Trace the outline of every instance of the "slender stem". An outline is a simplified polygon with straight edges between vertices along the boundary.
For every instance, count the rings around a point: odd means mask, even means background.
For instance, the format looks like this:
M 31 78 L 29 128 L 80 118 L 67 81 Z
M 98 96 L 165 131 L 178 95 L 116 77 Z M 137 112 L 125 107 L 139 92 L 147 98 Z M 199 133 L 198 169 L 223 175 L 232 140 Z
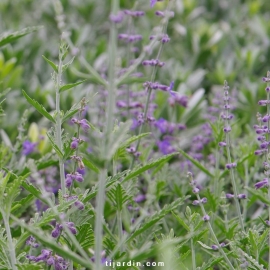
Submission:
M 117 53 L 117 29 L 115 24 L 111 22 L 110 35 L 110 39 L 109 44 L 110 44 L 108 52 L 109 60 L 109 69 L 108 73 L 109 77 L 108 90 L 108 98 L 106 116 L 106 123 L 105 128 L 106 142 L 104 145 L 105 149 L 103 154 L 107 154 L 108 149 L 110 146 L 108 145 L 108 141 L 111 131 L 112 133 L 114 123 L 114 119 L 113 119 L 115 108 L 116 93 L 115 78 L 115 65 Z M 119 0 L 113 0 L 112 3 L 112 12 L 113 14 L 117 14 L 119 6 Z
M 192 269 L 195 270 L 196 270 L 196 258 L 195 254 L 194 241 L 192 236 L 191 241 L 191 248 L 192 262 Z
M 61 120 L 60 101 L 60 93 L 59 91 L 61 86 L 62 66 L 63 65 L 62 60 L 62 53 L 60 48 L 59 53 L 59 59 L 58 70 L 56 78 L 56 82 L 55 86 L 56 90 L 56 116 L 57 114 L 56 121 L 55 129 L 56 131 L 56 144 L 61 151 L 62 151 L 62 139 L 61 135 L 62 131 L 61 124 Z M 64 195 L 65 193 L 65 180 L 64 167 L 64 163 L 61 157 L 59 157 L 59 167 L 60 173 L 61 189 L 63 193 Z M 63 44 L 59 45 L 62 46 L 62 45 Z
M 149 107 L 150 99 L 152 93 L 152 89 L 148 87 L 147 86 L 146 90 L 148 93 L 146 103 L 144 110 L 143 115 L 144 122 L 142 124 L 139 129 L 138 135 L 140 135 L 143 131 L 144 127 L 144 123 L 146 120 Z M 169 19 L 169 15 L 168 15 L 165 17 L 165 21 L 164 21 L 161 33 L 164 34 L 167 32 L 167 28 Z M 158 67 L 156 65 L 153 69 L 150 81 L 153 82 L 155 79 Z M 156 59 L 159 59 L 163 49 L 164 45 L 162 42 L 157 53 Z M 139 138 L 136 145 L 136 150 L 137 152 L 140 145 L 141 139 Z M 135 157 L 133 157 L 130 167 L 130 169 L 132 169 L 134 165 L 135 159 Z M 171 9 L 171 4 L 172 6 L 171 2 L 169 5 L 170 5 L 166 11 Z M 168 12 L 165 13 L 168 14 L 170 13 Z
M 17 265 L 16 258 L 15 249 L 13 243 L 12 237 L 9 224 L 9 215 L 1 211 L 3 219 L 6 232 L 8 242 L 10 258 L 11 262 L 11 265 L 13 270 L 17 270 L 17 268 L 16 263 Z
M 237 196 L 238 196 L 239 193 L 238 192 L 235 177 L 234 170 L 232 167 L 230 170 L 230 176 L 232 184 L 234 195 L 234 200 L 236 207 L 238 217 L 242 232 L 245 232 L 244 226 L 243 219 L 241 212 L 240 204 Z M 225 132 L 226 142 L 226 147 L 228 163 L 230 164 L 232 163 L 230 147 L 230 137 L 228 132 Z M 229 125 L 229 112 L 227 108 L 226 111 L 226 115 L 225 124 L 227 128 Z M 226 83 L 225 81 L 224 90 L 224 91 L 228 91 L 227 81 Z M 225 102 L 225 105 L 229 106 L 227 99 Z
M 100 270 L 102 269 L 101 260 L 102 244 L 103 234 L 103 217 L 105 198 L 105 189 L 106 181 L 107 171 L 104 167 L 100 172 L 99 177 L 99 186 L 98 190 L 96 206 L 95 227 L 95 260 L 96 266 L 95 270 Z
M 229 266 L 231 270 L 234 270 L 235 269 L 231 263 L 225 252 L 223 250 L 219 243 L 219 242 L 212 227 L 210 222 L 208 221 L 207 220 L 207 224 L 209 228 L 209 230 L 214 240 L 216 245 L 219 247 L 219 251 L 220 251 L 223 257 Z M 200 203 L 200 205 L 202 212 L 204 216 L 207 215 L 204 207 L 202 203 Z M 201 201 L 201 199 L 199 195 L 200 194 L 196 194 L 198 200 Z

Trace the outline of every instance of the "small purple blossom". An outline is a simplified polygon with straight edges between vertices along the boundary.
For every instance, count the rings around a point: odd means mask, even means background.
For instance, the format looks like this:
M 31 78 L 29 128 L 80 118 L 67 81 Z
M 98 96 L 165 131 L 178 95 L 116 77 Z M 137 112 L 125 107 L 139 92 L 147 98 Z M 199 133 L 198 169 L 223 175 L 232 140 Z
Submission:
M 36 143 L 33 143 L 28 140 L 27 140 L 25 141 L 24 141 L 22 146 L 23 146 L 22 154 L 25 155 L 25 156 L 30 154 L 34 152 L 35 151 Z
M 138 203 L 142 202 L 146 200 L 146 196 L 143 194 L 138 194 L 134 199 L 135 202 Z
M 202 219 L 204 219 L 202 220 L 206 222 L 210 220 L 210 216 L 208 215 L 205 215 L 205 217 L 204 215 Z
M 268 186 L 268 178 L 267 178 L 263 179 L 263 180 L 258 182 L 254 185 L 255 189 L 258 189 Z
M 116 23 L 121 23 L 123 20 L 124 16 L 124 12 L 120 11 L 115 15 L 113 14 L 110 15 L 110 21 Z
M 79 201 L 75 201 L 74 206 L 75 204 L 75 208 L 76 207 L 80 210 L 84 210 L 85 206 L 84 205 L 81 201 L 77 200 Z
M 226 196 L 227 199 L 231 199 L 234 198 L 234 194 L 227 193 Z
M 247 197 L 247 195 L 245 194 L 239 194 L 237 195 L 238 199 L 246 199 Z
M 216 251 L 217 250 L 220 248 L 216 245 L 212 245 L 211 248 Z

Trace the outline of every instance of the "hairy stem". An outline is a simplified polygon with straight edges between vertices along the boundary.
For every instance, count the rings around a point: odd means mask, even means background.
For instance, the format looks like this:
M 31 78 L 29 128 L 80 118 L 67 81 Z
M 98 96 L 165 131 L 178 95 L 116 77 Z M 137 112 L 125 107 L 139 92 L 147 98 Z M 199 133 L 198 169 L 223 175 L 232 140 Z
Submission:
M 207 224 L 209 228 L 210 233 L 212 236 L 216 245 L 219 247 L 219 250 L 222 255 L 224 259 L 227 263 L 230 269 L 233 270 L 235 269 L 231 263 L 225 252 L 223 250 L 219 243 L 219 242 L 212 227 L 210 222 L 208 221 L 207 220 Z M 207 215 L 204 207 L 202 203 L 200 203 L 200 205 L 203 215 L 205 216 Z M 201 199 L 199 195 L 200 194 L 196 194 L 198 200 L 201 201 Z
M 9 215 L 5 214 L 7 213 L 2 213 L 2 215 L 6 232 L 8 243 L 10 258 L 11 265 L 13 270 L 17 270 L 17 268 L 16 263 L 17 265 L 16 258 L 15 249 L 13 243 L 10 227 L 9 222 Z
M 103 232 L 103 216 L 105 200 L 105 187 L 106 183 L 107 169 L 103 168 L 100 172 L 99 177 L 99 185 L 96 204 L 95 229 L 95 262 L 96 266 L 95 270 L 102 270 L 101 257 L 102 248 Z
M 55 88 L 56 92 L 56 122 L 55 126 L 56 136 L 56 144 L 61 151 L 62 151 L 62 139 L 61 135 L 62 131 L 61 122 L 60 100 L 60 93 L 59 91 L 61 86 L 62 66 L 63 66 L 62 59 L 62 53 L 60 48 L 59 55 L 59 59 L 58 70 L 56 78 Z M 64 164 L 63 160 L 60 156 L 59 159 L 59 165 L 60 175 L 61 189 L 64 195 L 66 192 L 65 187 L 65 183 Z M 62 45 L 63 44 L 59 45 L 62 46 Z

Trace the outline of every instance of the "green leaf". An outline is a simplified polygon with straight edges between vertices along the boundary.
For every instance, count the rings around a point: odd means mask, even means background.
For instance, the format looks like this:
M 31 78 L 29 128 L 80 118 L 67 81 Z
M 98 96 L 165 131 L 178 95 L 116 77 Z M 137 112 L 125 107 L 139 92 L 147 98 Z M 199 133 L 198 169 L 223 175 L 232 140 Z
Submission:
M 42 194 L 40 190 L 32 185 L 32 184 L 26 182 L 23 182 L 22 181 L 21 186 L 31 194 L 33 195 L 40 200 L 46 204 L 47 204 L 46 200 L 44 199 Z
M 142 223 L 141 223 L 140 227 L 135 230 L 126 241 L 127 242 L 131 241 L 133 239 L 154 225 L 160 220 L 166 216 L 166 215 L 174 210 L 178 207 L 183 204 L 184 200 L 188 199 L 186 198 L 188 197 L 182 197 L 184 198 L 179 198 L 172 203 L 163 207 L 163 209 L 157 212 L 151 216 L 146 220 Z
M 206 264 L 204 263 L 200 269 L 201 270 L 210 270 L 210 269 L 212 270 L 214 265 L 216 265 L 223 260 L 223 257 L 220 256 L 220 257 L 213 258 L 209 260 Z
M 76 86 L 81 84 L 87 80 L 84 80 L 82 81 L 70 84 L 67 84 L 60 87 L 59 92 L 61 93 L 70 89 Z
M 42 54 L 43 59 L 51 66 L 56 73 L 58 73 L 58 66 L 52 62 L 52 61 L 48 59 L 43 55 Z
M 50 115 L 44 107 L 36 101 L 32 99 L 28 96 L 24 90 L 22 90 L 22 92 L 26 99 L 32 106 L 36 108 L 37 111 L 49 120 L 54 123 L 56 123 L 54 117 Z
M 181 225 L 189 232 L 190 232 L 190 228 L 185 222 L 182 218 L 173 211 L 172 212 L 173 215 L 179 223 Z
M 116 207 L 118 211 L 121 211 L 123 207 L 124 204 L 130 200 L 131 200 L 132 197 L 127 194 L 126 190 L 122 187 L 120 183 L 118 183 L 118 184 L 114 186 L 107 192 L 107 196 L 112 202 Z
M 94 171 L 97 173 L 99 173 L 99 170 L 92 162 L 85 158 L 82 159 L 82 160 L 85 165 L 85 166 Z
M 42 28 L 42 26 L 38 26 L 34 27 L 30 27 L 22 29 L 22 30 L 11 33 L 5 33 L 0 36 L 0 47 L 1 47 L 14 41 L 28 34 L 38 30 Z
M 16 265 L 18 269 L 19 270 L 44 270 L 44 269 L 41 265 L 35 264 L 30 263 L 32 264 L 25 263 L 27 264 Z
M 245 189 L 246 189 L 252 194 L 259 200 L 264 203 L 268 205 L 270 205 L 270 202 L 263 192 L 264 191 L 259 190 L 255 190 L 255 189 L 249 187 L 245 187 Z
M 135 177 L 152 168 L 166 162 L 174 156 L 178 154 L 179 153 L 171 153 L 153 161 L 153 160 L 151 161 L 147 164 L 141 167 L 137 168 L 135 168 L 130 172 L 127 175 L 123 180 L 122 183 L 126 182 L 126 181 Z
M 47 131 L 47 135 L 52 145 L 52 146 L 56 152 L 58 156 L 62 159 L 63 159 L 63 155 L 64 156 L 62 152 L 56 144 L 55 144 L 53 136 L 48 132 Z
M 212 173 L 208 170 L 196 160 L 194 159 L 182 150 L 180 148 L 179 151 L 183 156 L 189 160 L 198 168 L 209 176 L 212 177 L 214 177 Z
M 112 177 L 108 177 L 106 180 L 106 188 L 110 187 L 112 185 L 117 181 L 122 178 L 126 175 L 127 171 L 124 171 L 117 174 Z M 98 184 L 96 184 L 92 189 L 90 193 L 81 201 L 84 203 L 85 203 L 90 200 L 94 198 L 97 194 L 98 190 Z
M 92 229 L 90 224 L 88 223 L 86 223 L 78 228 L 78 233 L 76 236 L 76 238 L 80 244 L 83 249 L 87 249 L 94 246 L 94 233 Z

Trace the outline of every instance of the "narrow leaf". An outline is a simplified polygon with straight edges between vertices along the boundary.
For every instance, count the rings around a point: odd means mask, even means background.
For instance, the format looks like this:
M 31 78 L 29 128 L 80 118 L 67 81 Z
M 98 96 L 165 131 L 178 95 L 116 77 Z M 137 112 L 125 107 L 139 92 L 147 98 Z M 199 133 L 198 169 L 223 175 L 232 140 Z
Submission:
M 186 153 L 181 149 L 179 149 L 179 151 L 183 156 L 189 160 L 198 168 L 209 176 L 212 177 L 214 177 L 212 173 L 208 170 L 196 160 L 194 159 Z
M 92 162 L 85 158 L 82 159 L 84 160 L 82 160 L 85 166 L 94 171 L 97 173 L 99 173 L 99 170 Z
M 137 176 L 148 170 L 165 162 L 168 162 L 169 159 L 175 155 L 179 154 L 177 153 L 173 153 L 164 156 L 156 160 L 152 161 L 151 161 L 147 164 L 141 167 L 137 168 L 136 168 L 129 173 L 128 174 L 123 180 L 122 183 L 128 181 L 126 180 L 132 179 L 132 178 Z
M 82 80 L 84 81 L 76 82 L 77 83 L 63 85 L 59 90 L 60 94 L 61 93 L 74 87 L 81 84 L 87 80 Z
M 52 62 L 52 61 L 48 59 L 43 55 L 42 54 L 43 59 L 51 66 L 56 73 L 58 73 L 58 66 Z
M 28 34 L 38 30 L 42 28 L 42 26 L 36 26 L 34 27 L 30 27 L 22 29 L 22 30 L 11 33 L 4 33 L 4 34 L 0 36 L 0 47 L 1 47 L 14 41 Z
M 55 119 L 50 115 L 44 107 L 35 100 L 31 99 L 26 93 L 23 89 L 22 92 L 26 99 L 32 106 L 36 108 L 36 110 L 49 120 L 54 123 L 55 123 Z

